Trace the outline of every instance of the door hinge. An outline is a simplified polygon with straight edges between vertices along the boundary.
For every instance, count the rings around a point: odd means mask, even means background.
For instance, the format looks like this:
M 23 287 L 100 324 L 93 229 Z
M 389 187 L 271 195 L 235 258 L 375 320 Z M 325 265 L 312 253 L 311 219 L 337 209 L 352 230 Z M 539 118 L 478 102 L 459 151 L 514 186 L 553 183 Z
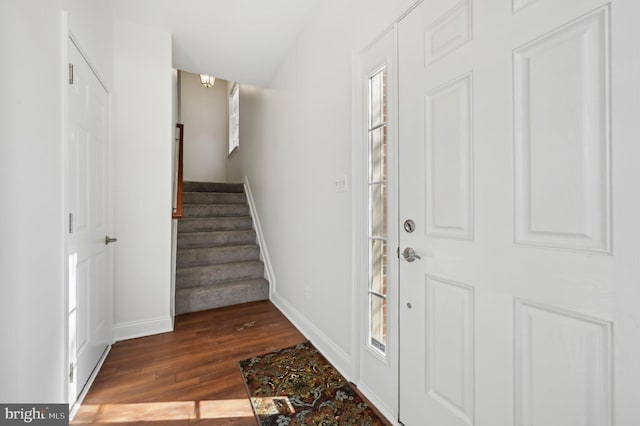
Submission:
M 71 63 L 69 63 L 68 80 L 69 84 L 73 85 L 74 83 L 74 65 Z
M 70 362 L 69 367 L 69 383 L 73 383 L 75 378 L 74 376 L 74 372 L 75 370 L 72 362 L 71 364 Z
M 69 234 L 72 234 L 73 232 L 73 213 L 69 213 Z
M 397 247 L 397 252 L 396 250 L 397 256 L 398 260 L 400 257 L 400 247 Z

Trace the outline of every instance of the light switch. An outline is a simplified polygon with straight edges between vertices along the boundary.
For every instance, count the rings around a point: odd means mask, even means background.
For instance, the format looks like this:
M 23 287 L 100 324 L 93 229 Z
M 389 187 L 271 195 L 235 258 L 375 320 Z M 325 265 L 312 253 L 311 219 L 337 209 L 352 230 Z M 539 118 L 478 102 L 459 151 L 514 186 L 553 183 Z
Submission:
M 335 184 L 335 190 L 337 193 L 344 192 L 347 190 L 347 176 L 345 175 L 339 175 L 341 176 L 336 176 L 334 184 Z

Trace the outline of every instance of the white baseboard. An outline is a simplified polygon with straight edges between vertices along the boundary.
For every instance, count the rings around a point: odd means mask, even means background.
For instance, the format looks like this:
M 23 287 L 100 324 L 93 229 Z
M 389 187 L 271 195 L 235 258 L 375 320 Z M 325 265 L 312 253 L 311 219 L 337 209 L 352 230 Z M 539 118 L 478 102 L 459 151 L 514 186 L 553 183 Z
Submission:
M 345 352 L 317 327 L 302 313 L 286 300 L 278 294 L 275 274 L 273 269 L 259 217 L 251 189 L 249 179 L 245 175 L 244 182 L 245 190 L 257 237 L 258 243 L 260 250 L 261 259 L 265 265 L 265 278 L 270 282 L 270 300 L 294 325 L 327 359 L 347 380 L 350 380 L 353 369 L 351 365 L 351 357 Z M 383 415 L 388 416 L 387 412 L 380 410 Z M 374 400 L 370 399 L 372 403 L 378 407 Z M 392 413 L 388 419 L 393 418 Z
M 371 403 L 391 424 L 395 426 L 399 426 L 400 424 L 397 419 L 397 415 L 394 411 L 389 409 L 385 405 L 377 396 L 374 392 L 370 390 L 367 386 L 363 385 L 357 385 L 358 390 L 368 399 Z
M 271 297 L 272 302 L 294 325 L 327 359 L 347 380 L 350 380 L 351 365 L 350 364 L 351 360 L 349 355 L 345 352 L 291 304 L 280 296 L 277 292 L 274 292 Z
M 351 364 L 351 357 L 339 347 L 325 334 L 319 329 L 300 312 L 276 292 L 272 294 L 271 301 L 294 325 L 327 359 L 348 381 L 352 381 L 350 377 L 352 371 Z M 389 409 L 377 395 L 365 386 L 356 384 L 359 390 L 393 426 L 400 426 L 397 419 L 397 415 L 393 409 Z
M 292 305 L 275 292 L 272 296 L 271 301 L 294 325 L 327 359 L 349 382 L 353 381 L 350 377 L 352 371 L 351 362 L 351 357 L 339 347 L 325 334 L 312 323 L 299 311 Z M 357 388 L 393 426 L 401 426 L 397 419 L 397 414 L 394 409 L 390 409 L 374 392 L 365 385 L 356 383 Z
M 106 349 L 102 355 L 84 387 L 80 394 L 74 403 L 70 405 L 69 414 L 69 421 L 72 421 L 77 413 L 90 389 L 97 376 L 109 353 L 111 349 L 111 344 Z
M 277 287 L 276 283 L 276 279 L 269 255 L 269 254 L 258 213 L 252 193 L 249 180 L 247 176 L 245 176 L 244 181 L 245 192 L 253 221 L 253 225 L 257 236 L 258 244 L 260 248 L 260 260 L 262 260 L 265 266 L 265 278 L 269 283 L 269 291 L 271 297 L 275 292 Z
M 167 317 L 154 318 L 146 320 L 135 321 L 117 324 L 114 327 L 114 341 L 120 341 L 135 338 L 148 336 L 173 331 L 173 321 L 171 316 L 165 316 Z

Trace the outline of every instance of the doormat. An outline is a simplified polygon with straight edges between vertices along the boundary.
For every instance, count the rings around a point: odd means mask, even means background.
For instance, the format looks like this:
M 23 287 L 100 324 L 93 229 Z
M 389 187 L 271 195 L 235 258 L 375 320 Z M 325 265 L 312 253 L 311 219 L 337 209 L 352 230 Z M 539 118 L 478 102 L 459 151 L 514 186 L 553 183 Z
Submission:
M 301 344 L 238 362 L 246 384 L 257 420 L 261 426 L 336 425 L 365 425 L 369 426 L 386 424 L 363 399 L 359 397 L 343 376 L 326 360 L 309 341 Z

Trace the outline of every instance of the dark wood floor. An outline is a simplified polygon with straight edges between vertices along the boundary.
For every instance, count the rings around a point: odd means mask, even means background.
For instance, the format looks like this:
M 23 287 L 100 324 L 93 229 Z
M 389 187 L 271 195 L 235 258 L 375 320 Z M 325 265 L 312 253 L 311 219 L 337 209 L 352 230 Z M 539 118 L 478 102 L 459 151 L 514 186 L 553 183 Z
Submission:
M 72 424 L 142 424 L 154 426 L 202 424 L 215 425 L 257 425 L 237 363 L 237 361 L 297 344 L 307 339 L 269 302 L 256 302 L 243 305 L 177 316 L 174 332 L 120 342 L 114 345 Z
M 205 425 L 253 426 L 257 425 L 244 382 L 238 366 L 238 361 L 301 343 L 307 340 L 271 302 L 264 301 L 177 316 L 173 332 L 115 343 L 71 425 L 143 425 L 152 426 Z

